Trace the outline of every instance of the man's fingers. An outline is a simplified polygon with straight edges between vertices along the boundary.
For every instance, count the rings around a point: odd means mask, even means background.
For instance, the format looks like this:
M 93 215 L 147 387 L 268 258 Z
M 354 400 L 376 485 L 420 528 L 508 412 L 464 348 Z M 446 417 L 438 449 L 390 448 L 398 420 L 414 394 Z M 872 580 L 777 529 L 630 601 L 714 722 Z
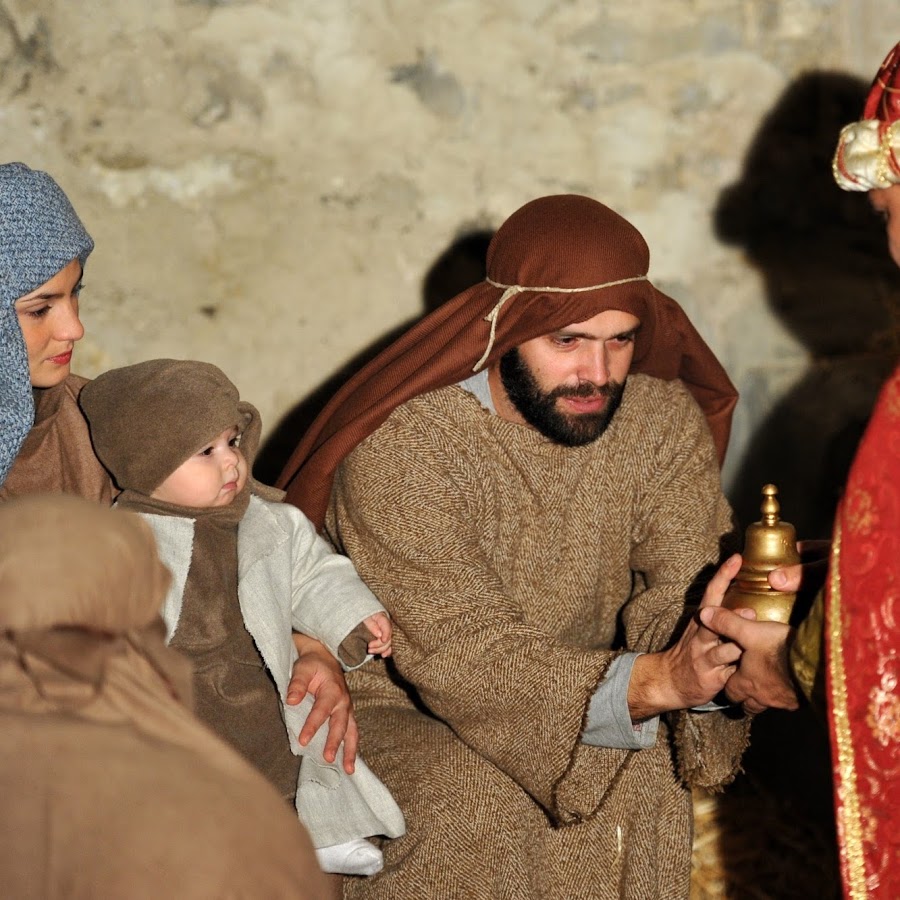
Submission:
M 723 638 L 740 643 L 745 634 L 746 625 L 749 620 L 731 610 L 709 606 L 701 608 L 699 612 L 700 620 L 706 628 Z
M 771 571 L 768 576 L 768 583 L 775 589 L 781 591 L 798 591 L 803 577 L 804 568 L 802 564 L 797 564 L 777 568 Z
M 286 702 L 291 705 L 299 704 L 309 690 L 311 679 L 307 674 L 298 660 L 293 669 L 286 696 Z
M 799 591 L 804 585 L 816 589 L 823 582 L 827 571 L 830 541 L 823 540 L 798 541 L 797 546 L 802 562 L 796 565 L 780 567 L 769 573 L 768 580 L 770 585 L 778 591 Z
M 721 605 L 725 592 L 740 569 L 742 561 L 740 554 L 734 554 L 722 564 L 715 574 L 710 580 L 705 590 L 701 603 L 701 608 Z
M 308 685 L 306 679 L 294 677 L 290 681 L 286 697 L 286 702 L 290 705 L 296 705 L 300 703 L 308 691 Z
M 324 748 L 323 755 L 328 762 L 333 762 L 336 757 L 338 749 L 345 736 L 348 726 L 350 711 L 346 708 L 335 708 L 331 713 L 329 724 L 329 729 Z
M 737 689 L 735 677 L 731 677 L 726 683 L 724 687 L 724 691 L 725 695 L 730 702 L 736 704 L 743 704 L 747 697 L 746 693 Z
M 742 654 L 742 649 L 737 643 L 729 641 L 717 645 L 710 651 L 709 658 L 713 665 L 720 666 L 735 666 L 739 660 Z
M 302 746 L 306 745 L 315 735 L 324 722 L 328 720 L 333 711 L 326 698 L 323 690 L 315 698 L 314 704 L 299 735 L 299 741 Z M 327 743 L 326 745 L 326 758 L 329 762 L 334 760 L 334 753 L 329 760 L 327 754 Z
M 344 769 L 349 774 L 353 774 L 355 768 L 355 764 L 358 748 L 359 736 L 355 716 L 350 712 L 344 739 Z

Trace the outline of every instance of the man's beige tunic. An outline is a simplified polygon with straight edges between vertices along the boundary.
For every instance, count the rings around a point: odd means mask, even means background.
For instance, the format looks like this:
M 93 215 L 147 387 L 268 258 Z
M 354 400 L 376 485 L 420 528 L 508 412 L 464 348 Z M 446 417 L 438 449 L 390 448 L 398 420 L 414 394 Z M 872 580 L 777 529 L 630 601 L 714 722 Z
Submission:
M 683 611 L 688 587 L 704 567 L 720 558 L 720 538 L 732 529 L 710 434 L 700 410 L 680 383 L 632 375 L 610 429 L 594 444 L 572 449 L 554 444 L 534 430 L 492 415 L 460 387 L 446 387 L 404 403 L 339 468 L 326 525 L 331 539 L 352 561 L 395 620 L 394 658 L 349 675 L 367 761 L 390 788 L 407 818 L 408 835 L 385 844 L 385 872 L 369 879 L 345 879 L 345 896 L 399 900 L 429 898 L 670 898 L 688 895 L 691 845 L 691 785 L 717 786 L 734 776 L 748 727 L 721 712 L 665 715 L 654 748 L 638 750 L 596 748 L 579 743 L 587 705 L 612 660 L 623 650 L 651 651 L 666 647 Z

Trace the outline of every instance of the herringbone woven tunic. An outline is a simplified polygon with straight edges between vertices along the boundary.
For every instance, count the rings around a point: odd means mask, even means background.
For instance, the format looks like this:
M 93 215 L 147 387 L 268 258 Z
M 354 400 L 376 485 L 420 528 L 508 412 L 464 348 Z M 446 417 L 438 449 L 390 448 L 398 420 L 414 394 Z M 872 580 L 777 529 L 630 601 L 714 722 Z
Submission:
M 718 787 L 734 776 L 747 738 L 747 723 L 720 712 L 665 715 L 654 748 L 635 751 L 590 747 L 579 742 L 587 706 L 612 659 L 622 650 L 660 650 L 668 644 L 684 608 L 688 588 L 702 570 L 720 557 L 720 540 L 732 530 L 731 513 L 720 489 L 715 451 L 702 413 L 681 384 L 638 375 L 629 378 L 622 405 L 606 433 L 595 443 L 573 449 L 552 443 L 535 430 L 488 414 L 470 394 L 452 385 L 405 402 L 344 461 L 338 472 L 328 514 L 327 531 L 337 547 L 348 554 L 395 621 L 394 658 L 348 675 L 361 730 L 363 752 L 376 774 L 390 787 L 407 819 L 408 835 L 385 844 L 385 871 L 369 879 L 345 879 L 345 896 L 354 898 L 502 900 L 687 897 L 692 829 L 690 785 Z

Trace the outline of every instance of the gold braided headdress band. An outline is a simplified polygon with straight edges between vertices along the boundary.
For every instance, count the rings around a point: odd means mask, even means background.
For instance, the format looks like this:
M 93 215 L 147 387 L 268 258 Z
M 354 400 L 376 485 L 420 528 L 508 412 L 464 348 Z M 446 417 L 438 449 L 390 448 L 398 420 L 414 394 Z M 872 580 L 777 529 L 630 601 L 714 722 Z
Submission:
M 873 82 L 865 103 L 862 118 L 845 126 L 841 131 L 832 166 L 835 181 L 843 189 L 849 191 L 865 191 L 887 188 L 900 182 L 900 43 L 898 43 L 885 58 Z
M 832 169 L 835 180 L 842 189 L 850 191 L 866 191 L 888 187 L 892 184 L 900 183 L 900 122 L 886 123 L 873 119 L 852 123 L 842 129 L 832 165 Z

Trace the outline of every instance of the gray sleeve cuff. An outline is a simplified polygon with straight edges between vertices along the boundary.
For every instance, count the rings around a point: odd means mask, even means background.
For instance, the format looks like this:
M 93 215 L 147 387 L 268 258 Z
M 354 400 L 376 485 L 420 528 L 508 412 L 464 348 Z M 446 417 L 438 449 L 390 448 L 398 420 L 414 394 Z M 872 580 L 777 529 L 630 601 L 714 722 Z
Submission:
M 644 749 L 654 746 L 660 718 L 655 717 L 636 724 L 632 722 L 628 707 L 627 697 L 631 674 L 634 662 L 641 653 L 626 652 L 613 660 L 605 677 L 598 687 L 588 706 L 586 724 L 581 737 L 582 742 L 589 745 L 616 749 Z

